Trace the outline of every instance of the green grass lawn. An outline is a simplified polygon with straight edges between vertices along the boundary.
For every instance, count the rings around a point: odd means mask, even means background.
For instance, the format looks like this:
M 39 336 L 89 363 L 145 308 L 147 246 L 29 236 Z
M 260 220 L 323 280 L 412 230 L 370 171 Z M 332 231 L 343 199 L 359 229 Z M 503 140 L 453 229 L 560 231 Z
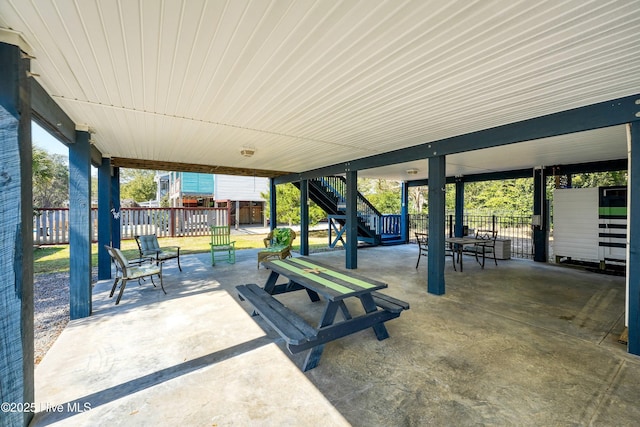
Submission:
M 34 274 L 60 272 L 69 271 L 69 245 L 58 245 L 56 246 L 44 246 L 34 249 Z M 158 238 L 161 247 L 172 246 L 180 246 L 181 254 L 205 253 L 209 251 L 210 236 L 199 236 L 195 237 L 169 238 Z M 262 248 L 266 234 L 256 234 L 254 235 L 233 235 L 232 239 L 236 241 L 236 249 Z M 309 239 L 310 248 L 324 248 L 328 247 L 327 231 L 311 231 Z M 135 240 L 123 240 L 120 245 L 125 256 L 132 259 L 138 257 L 138 250 Z M 92 244 L 92 265 L 97 266 L 97 244 Z M 297 238 L 294 242 L 294 250 L 299 250 L 299 241 Z

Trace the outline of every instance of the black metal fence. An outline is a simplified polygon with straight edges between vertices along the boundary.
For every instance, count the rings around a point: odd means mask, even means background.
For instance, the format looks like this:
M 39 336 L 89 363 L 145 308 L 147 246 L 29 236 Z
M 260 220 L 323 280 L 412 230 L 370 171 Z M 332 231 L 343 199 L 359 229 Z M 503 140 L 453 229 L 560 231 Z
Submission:
M 463 216 L 463 224 L 468 227 L 469 234 L 473 234 L 473 230 L 482 229 L 497 230 L 497 238 L 511 241 L 511 257 L 533 259 L 532 225 L 530 216 L 500 215 L 480 215 L 468 214 Z M 410 242 L 415 242 L 415 232 L 428 232 L 428 214 L 409 214 L 409 236 Z M 453 235 L 453 228 L 455 223 L 453 214 L 447 214 L 445 228 L 447 235 Z

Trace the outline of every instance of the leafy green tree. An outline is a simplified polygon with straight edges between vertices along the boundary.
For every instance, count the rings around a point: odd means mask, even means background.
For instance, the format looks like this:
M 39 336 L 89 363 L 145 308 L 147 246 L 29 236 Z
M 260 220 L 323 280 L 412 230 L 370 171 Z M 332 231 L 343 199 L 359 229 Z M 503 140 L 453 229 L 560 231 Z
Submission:
M 157 185 L 154 179 L 156 171 L 136 169 L 121 169 L 121 180 L 123 183 L 120 190 L 120 195 L 122 199 L 131 199 L 137 202 L 142 202 L 152 200 L 154 200 L 156 196 Z
M 33 205 L 37 208 L 56 208 L 63 207 L 67 204 L 69 189 L 69 180 L 68 161 L 64 156 L 57 154 L 51 154 L 44 150 L 34 146 L 33 151 L 32 171 L 33 181 Z
M 400 183 L 396 181 L 392 181 L 381 179 L 376 179 L 358 178 L 358 189 L 371 203 L 381 214 L 396 214 L 400 213 L 401 201 L 401 196 Z
M 300 214 L 300 191 L 291 183 L 276 185 L 276 213 L 278 221 L 285 222 L 290 226 L 294 224 L 300 224 L 301 217 Z M 309 222 L 311 226 L 326 218 L 326 213 L 312 201 L 310 201 L 309 208 Z M 268 202 L 270 198 L 270 192 L 261 193 L 262 197 Z M 271 216 L 268 208 L 266 213 L 267 219 Z
M 530 177 L 517 179 L 499 180 L 471 183 L 465 184 L 465 210 L 483 210 L 489 213 L 494 213 L 507 212 L 518 215 L 530 215 L 532 210 L 533 202 L 533 181 Z
M 622 171 L 602 172 L 595 173 L 579 174 L 572 175 L 572 187 L 575 188 L 601 187 L 627 185 L 627 170 Z

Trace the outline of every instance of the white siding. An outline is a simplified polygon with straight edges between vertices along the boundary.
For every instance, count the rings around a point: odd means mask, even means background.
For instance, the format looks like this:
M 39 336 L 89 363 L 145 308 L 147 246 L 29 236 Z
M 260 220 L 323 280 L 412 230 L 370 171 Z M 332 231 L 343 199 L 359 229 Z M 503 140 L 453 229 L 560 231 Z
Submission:
M 585 188 L 583 189 L 557 189 L 554 193 L 554 208 L 553 212 L 554 228 L 553 250 L 555 256 L 568 257 L 577 260 L 599 262 L 598 234 L 599 230 L 598 207 L 598 188 Z
M 265 201 L 261 196 L 261 192 L 267 193 L 269 187 L 267 178 L 223 175 L 215 175 L 214 182 L 215 187 L 214 196 L 216 200 L 252 201 Z

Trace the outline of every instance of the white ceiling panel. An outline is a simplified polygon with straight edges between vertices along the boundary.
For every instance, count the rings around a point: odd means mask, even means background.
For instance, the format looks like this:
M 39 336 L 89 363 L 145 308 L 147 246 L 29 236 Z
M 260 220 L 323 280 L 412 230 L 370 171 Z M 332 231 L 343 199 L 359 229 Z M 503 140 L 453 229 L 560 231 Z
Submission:
M 481 1 L 283 0 L 125 0 L 0 0 L 0 27 L 18 31 L 33 49 L 32 69 L 43 87 L 76 123 L 87 124 L 97 132 L 91 137 L 99 151 L 114 157 L 299 172 L 639 93 L 640 83 L 640 0 L 485 0 Z M 447 157 L 447 173 L 454 174 L 515 169 L 534 165 L 587 162 L 627 156 L 625 150 L 605 150 L 588 135 L 525 143 Z M 362 172 L 397 179 L 406 179 L 407 164 Z M 611 134 L 617 147 L 626 145 L 625 134 L 618 129 L 593 133 L 595 139 Z M 239 154 L 243 145 L 256 148 L 256 155 L 248 160 Z

